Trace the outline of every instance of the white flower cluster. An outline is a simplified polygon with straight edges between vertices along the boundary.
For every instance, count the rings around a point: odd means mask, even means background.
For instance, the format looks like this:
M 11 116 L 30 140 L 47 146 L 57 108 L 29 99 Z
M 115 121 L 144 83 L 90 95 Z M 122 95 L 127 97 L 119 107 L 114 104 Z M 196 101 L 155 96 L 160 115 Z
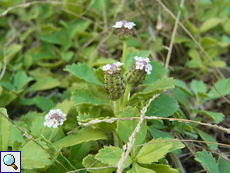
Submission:
M 133 27 L 133 26 L 137 25 L 133 22 L 129 22 L 125 20 L 120 21 L 116 22 L 116 24 L 112 27 L 116 28 L 120 28 L 124 27 L 125 28 L 132 29 Z
M 109 64 L 108 64 L 102 67 L 102 70 L 105 71 L 106 71 L 110 74 L 114 73 L 112 72 L 116 70 L 121 70 L 119 67 L 123 65 L 125 63 L 115 62 L 117 63 Z
M 49 127 L 53 126 L 53 128 L 57 128 L 58 125 L 62 125 L 63 123 L 66 119 L 66 114 L 65 114 L 59 109 L 53 109 L 51 110 L 50 110 L 48 114 L 45 117 L 46 122 L 45 120 L 44 125 L 45 126 Z
M 152 66 L 148 63 L 150 62 L 149 58 L 144 58 L 136 56 L 133 58 L 136 60 L 135 65 L 136 65 L 136 69 L 144 70 L 142 69 L 145 68 L 143 69 L 148 73 L 146 74 L 151 74 Z

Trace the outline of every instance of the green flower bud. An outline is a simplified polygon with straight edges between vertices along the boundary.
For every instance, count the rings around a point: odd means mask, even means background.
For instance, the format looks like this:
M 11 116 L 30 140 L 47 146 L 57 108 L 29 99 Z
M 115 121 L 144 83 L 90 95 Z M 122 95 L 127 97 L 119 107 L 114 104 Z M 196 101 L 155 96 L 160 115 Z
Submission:
M 104 79 L 103 84 L 104 82 L 103 88 L 108 96 L 114 101 L 118 99 L 124 94 L 125 90 L 124 78 L 123 77 L 121 74 L 121 70 L 119 67 L 124 64 L 123 63 L 117 62 L 116 63 L 110 64 L 108 64 L 102 68 L 104 72 Z
M 130 70 L 126 74 L 126 80 L 129 85 L 134 86 L 139 86 L 137 85 L 142 84 L 143 80 L 147 79 L 146 78 L 146 74 L 151 74 L 152 66 L 147 62 L 149 62 L 149 58 L 144 58 L 135 56 L 134 58 L 136 61 Z

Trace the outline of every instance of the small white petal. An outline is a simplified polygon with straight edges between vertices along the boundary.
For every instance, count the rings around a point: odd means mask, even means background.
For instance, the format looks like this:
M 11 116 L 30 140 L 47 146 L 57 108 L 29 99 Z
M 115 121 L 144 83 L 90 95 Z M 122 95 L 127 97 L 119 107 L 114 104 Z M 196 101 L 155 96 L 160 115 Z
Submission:
M 136 62 L 136 69 L 138 69 L 142 70 L 144 66 L 144 64 L 140 62 Z
M 112 27 L 117 28 L 121 28 L 123 24 L 123 22 L 121 21 L 117 21 L 119 22 L 115 22 L 117 23 Z
M 147 57 L 148 58 L 144 58 L 142 59 L 148 63 L 149 62 L 150 62 L 149 58 Z
M 132 29 L 133 27 L 133 26 L 137 25 L 133 22 L 126 22 L 124 25 L 125 28 Z
M 116 65 L 118 67 L 122 66 L 124 63 L 118 62 L 114 63 L 114 65 Z
M 102 67 L 103 72 L 104 71 L 106 71 L 110 69 L 111 68 L 110 64 L 108 64 Z

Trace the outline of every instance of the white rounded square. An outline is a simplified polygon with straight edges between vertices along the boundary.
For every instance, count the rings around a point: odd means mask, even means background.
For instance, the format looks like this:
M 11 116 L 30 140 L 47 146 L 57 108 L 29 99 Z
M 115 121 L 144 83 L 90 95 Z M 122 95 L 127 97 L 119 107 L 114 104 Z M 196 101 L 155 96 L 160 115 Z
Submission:
M 21 152 L 19 151 L 0 151 L 1 155 L 1 160 L 0 165 L 1 169 L 1 173 L 7 173 L 11 172 L 12 173 L 17 172 L 21 173 Z

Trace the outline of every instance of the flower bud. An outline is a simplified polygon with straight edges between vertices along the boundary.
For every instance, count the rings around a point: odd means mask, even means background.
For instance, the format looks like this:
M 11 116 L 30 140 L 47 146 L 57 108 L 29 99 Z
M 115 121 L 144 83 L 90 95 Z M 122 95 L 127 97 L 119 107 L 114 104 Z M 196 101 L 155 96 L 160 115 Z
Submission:
M 112 27 L 117 28 L 118 28 L 118 38 L 121 40 L 126 40 L 130 37 L 129 36 L 133 34 L 133 31 L 131 30 L 133 27 L 133 26 L 137 25 L 133 22 L 127 22 L 126 20 L 122 20 L 122 21 L 115 22 L 117 23 Z
M 104 82 L 103 80 L 104 85 L 103 88 L 108 96 L 114 101 L 118 99 L 124 94 L 125 90 L 124 78 L 123 77 L 121 74 L 121 70 L 119 67 L 124 64 L 123 63 L 117 62 L 116 63 L 110 64 L 108 64 L 102 68 L 104 72 Z
M 129 85 L 134 86 L 139 86 L 137 85 L 142 84 L 142 81 L 145 80 L 146 76 L 146 74 L 151 74 L 152 67 L 149 63 L 149 58 L 144 58 L 135 56 L 134 58 L 136 61 L 130 70 L 126 74 L 126 80 Z

